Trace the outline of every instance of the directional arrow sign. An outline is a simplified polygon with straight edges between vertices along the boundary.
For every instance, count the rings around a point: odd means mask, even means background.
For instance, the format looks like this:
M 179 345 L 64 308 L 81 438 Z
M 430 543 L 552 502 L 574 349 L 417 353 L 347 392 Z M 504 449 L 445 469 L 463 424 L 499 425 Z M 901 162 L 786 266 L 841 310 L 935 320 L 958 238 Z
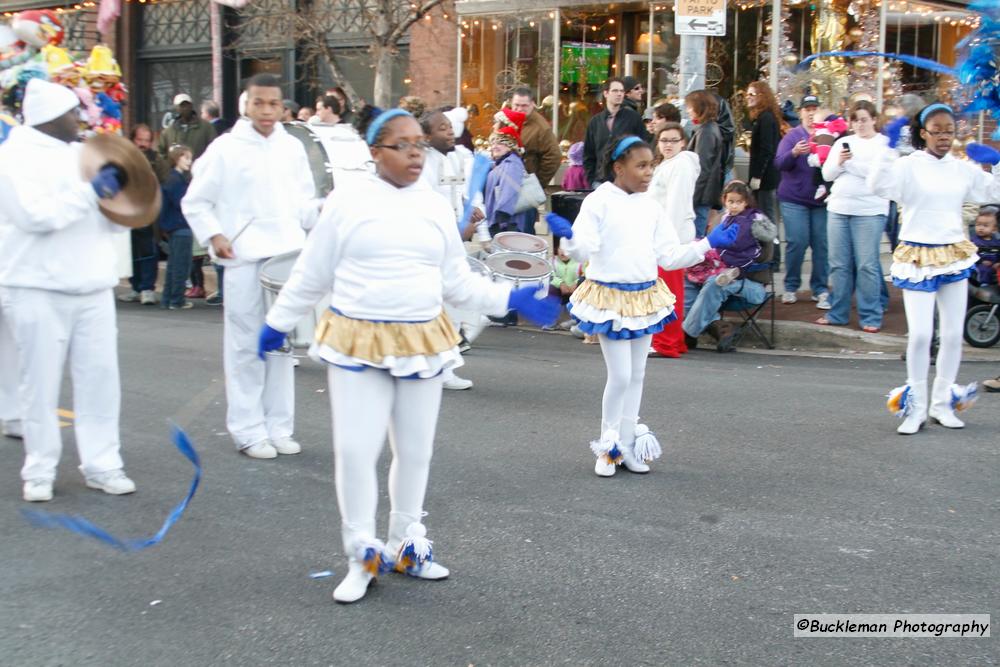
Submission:
M 724 36 L 726 32 L 726 0 L 677 0 L 675 4 L 675 34 L 703 35 L 714 36 Z

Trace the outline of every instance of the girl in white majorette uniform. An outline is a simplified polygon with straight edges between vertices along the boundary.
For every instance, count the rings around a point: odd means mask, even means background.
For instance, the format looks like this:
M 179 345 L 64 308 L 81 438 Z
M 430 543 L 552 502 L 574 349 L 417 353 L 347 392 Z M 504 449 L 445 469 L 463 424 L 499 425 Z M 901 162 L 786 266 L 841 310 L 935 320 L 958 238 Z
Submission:
M 574 224 L 553 213 L 547 217 L 552 233 L 563 238 L 560 244 L 576 261 L 587 262 L 586 279 L 570 298 L 570 311 L 584 333 L 598 336 L 608 373 L 602 404 L 601 436 L 590 445 L 597 458 L 594 472 L 600 476 L 613 476 L 620 462 L 633 473 L 649 472 L 647 462 L 661 455 L 660 444 L 647 426 L 637 423 L 651 336 L 675 319 L 674 296 L 657 273 L 657 266 L 670 270 L 699 264 L 710 247 L 727 247 L 735 240 L 736 225 L 724 230 L 719 225 L 707 238 L 681 245 L 673 224 L 658 201 L 646 194 L 653 174 L 653 155 L 648 145 L 636 136 L 626 136 L 610 142 L 605 158 L 605 173 L 614 177 L 585 198 Z
M 911 141 L 917 150 L 902 158 L 894 151 L 904 118 L 888 125 L 889 144 L 871 170 L 867 182 L 873 193 L 900 204 L 902 222 L 890 272 L 894 285 L 902 289 L 908 327 L 907 384 L 890 392 L 889 409 L 904 419 L 896 431 L 907 435 L 919 432 L 928 417 L 945 427 L 956 429 L 965 425 L 954 413 L 970 405 L 975 395 L 975 383 L 963 388 L 955 384 L 961 360 L 962 333 L 967 301 L 967 283 L 977 258 L 975 245 L 968 240 L 962 223 L 962 205 L 966 202 L 992 202 L 1000 200 L 1000 171 L 984 172 L 979 165 L 955 158 L 951 153 L 956 126 L 954 113 L 948 105 L 937 103 L 925 107 L 911 122 Z M 939 348 L 929 410 L 927 383 L 935 306 L 939 313 Z M 987 156 L 978 160 L 995 164 L 1000 154 L 984 146 Z M 976 154 L 970 145 L 970 157 Z
M 262 329 L 259 354 L 281 347 L 286 333 L 328 292 L 332 303 L 317 328 L 314 351 L 327 365 L 333 421 L 336 484 L 344 548 L 349 557 L 349 572 L 334 592 L 334 600 L 346 603 L 362 599 L 372 578 L 388 569 L 421 579 L 440 580 L 450 572 L 435 561 L 421 520 L 445 369 L 460 366 L 459 336 L 443 311 L 443 303 L 501 316 L 510 308 L 549 324 L 557 316 L 559 304 L 535 298 L 536 287 L 515 289 L 474 274 L 469 268 L 452 207 L 446 199 L 419 180 L 427 147 L 420 125 L 408 112 L 394 108 L 376 117 L 365 132 L 377 173 L 356 179 L 349 190 L 334 190 Z M 387 435 L 394 455 L 389 474 L 390 511 L 386 544 L 376 539 L 377 462 Z

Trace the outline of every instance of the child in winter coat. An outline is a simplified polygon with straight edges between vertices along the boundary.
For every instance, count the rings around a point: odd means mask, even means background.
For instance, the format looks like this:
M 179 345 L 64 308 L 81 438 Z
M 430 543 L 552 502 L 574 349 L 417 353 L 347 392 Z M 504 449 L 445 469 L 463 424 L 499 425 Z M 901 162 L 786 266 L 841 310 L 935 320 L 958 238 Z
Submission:
M 492 236 L 502 232 L 524 232 L 529 219 L 537 214 L 534 209 L 519 212 L 515 210 L 526 171 L 521 157 L 522 145 L 520 133 L 524 123 L 525 115 L 509 109 L 505 109 L 496 115 L 497 125 L 489 139 L 490 153 L 494 161 L 494 165 L 487 178 L 484 198 L 486 218 L 489 224 L 489 231 Z
M 743 276 L 746 270 L 761 254 L 760 244 L 753 234 L 754 221 L 767 220 L 763 213 L 754 207 L 753 195 L 749 187 L 741 181 L 734 180 L 728 183 L 723 190 L 722 196 L 725 213 L 719 223 L 724 229 L 734 224 L 739 227 L 735 242 L 729 247 L 719 251 L 719 258 L 726 268 L 717 275 L 716 284 L 724 286 Z
M 551 261 L 553 276 L 550 284 L 549 293 L 554 296 L 559 298 L 563 305 L 569 302 L 569 298 L 575 290 L 582 278 L 583 272 L 581 264 L 569 256 L 564 250 L 560 249 Z M 572 325 L 572 320 L 567 320 L 558 325 L 560 329 L 569 329 Z
M 168 160 L 172 168 L 162 186 L 162 206 L 159 221 L 160 232 L 165 236 L 168 244 L 168 255 L 167 268 L 161 300 L 161 307 L 171 309 L 190 309 L 194 304 L 185 298 L 185 282 L 191 272 L 193 258 L 192 254 L 193 234 L 181 210 L 181 202 L 186 193 L 191 179 L 190 172 L 193 154 L 190 148 L 178 145 L 171 148 L 168 153 Z
M 583 158 L 584 142 L 576 142 L 568 148 L 567 157 L 570 165 L 563 175 L 561 186 L 564 190 L 589 190 L 591 189 L 583 163 Z

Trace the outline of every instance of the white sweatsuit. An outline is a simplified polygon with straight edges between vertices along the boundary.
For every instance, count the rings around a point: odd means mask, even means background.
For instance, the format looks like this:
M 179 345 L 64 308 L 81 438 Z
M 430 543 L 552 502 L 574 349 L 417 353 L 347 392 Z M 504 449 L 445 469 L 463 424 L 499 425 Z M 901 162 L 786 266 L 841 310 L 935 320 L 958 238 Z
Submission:
M 73 385 L 74 425 L 82 472 L 88 477 L 122 468 L 119 434 L 120 401 L 116 317 L 112 288 L 117 284 L 115 236 L 128 230 L 112 223 L 100 214 L 94 189 L 80 175 L 80 144 L 63 142 L 28 126 L 14 128 L 0 151 L 0 302 L 17 348 L 20 381 L 18 390 L 26 456 L 21 475 L 23 480 L 54 481 L 61 452 L 61 437 L 57 413 L 63 370 L 68 358 Z
M 444 302 L 501 316 L 506 310 L 510 286 L 493 283 L 471 272 L 449 203 L 422 182 L 400 189 L 375 175 L 361 178 L 349 192 L 335 190 L 327 200 L 321 216 L 278 299 L 267 315 L 268 326 L 286 332 L 329 291 L 332 310 L 354 320 L 413 323 L 428 322 L 440 316 Z M 329 374 L 337 489 L 345 551 L 352 555 L 358 544 L 374 539 L 378 491 L 375 466 L 387 434 L 394 454 L 389 479 L 391 510 L 387 546 L 397 548 L 409 523 L 420 522 L 442 386 L 441 371 L 462 364 L 456 347 L 441 353 L 383 358 L 378 362 L 355 358 L 319 342 L 316 353 L 330 365 Z
M 259 272 L 268 258 L 301 249 L 307 229 L 315 223 L 320 203 L 314 196 L 314 184 L 305 150 L 301 143 L 277 124 L 267 138 L 256 131 L 249 120 L 240 119 L 231 132 L 216 139 L 193 165 L 193 178 L 182 204 L 183 213 L 199 242 L 210 248 L 213 235 L 221 234 L 231 241 L 235 258 L 216 260 L 225 267 L 224 360 L 227 402 L 227 427 L 239 450 L 261 442 L 291 436 L 294 429 L 294 360 L 289 356 L 269 354 L 263 363 L 257 357 L 258 335 L 266 313 Z

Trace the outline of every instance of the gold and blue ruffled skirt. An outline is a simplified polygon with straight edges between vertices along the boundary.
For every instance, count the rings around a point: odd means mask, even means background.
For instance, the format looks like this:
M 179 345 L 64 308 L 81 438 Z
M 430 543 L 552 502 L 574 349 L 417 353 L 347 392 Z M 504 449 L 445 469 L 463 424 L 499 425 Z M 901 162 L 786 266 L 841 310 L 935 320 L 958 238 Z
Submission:
M 893 253 L 893 262 L 890 269 L 890 274 L 894 285 L 899 288 L 920 291 L 935 292 L 943 285 L 964 280 L 973 275 L 975 263 L 978 259 L 976 246 L 970 241 L 964 240 L 951 244 L 935 245 L 901 241 Z
M 313 353 L 327 363 L 351 370 L 370 368 L 386 370 L 395 377 L 420 378 L 434 377 L 446 369 L 461 366 L 463 362 L 458 347 L 460 336 L 447 316 L 443 311 L 433 320 L 414 322 L 392 321 L 376 321 L 351 318 L 330 307 L 323 315 L 317 326 Z
M 608 283 L 587 279 L 572 293 L 568 307 L 572 316 L 577 320 L 580 330 L 589 335 L 603 335 L 614 340 L 638 338 L 660 332 L 668 324 L 677 318 L 674 308 L 676 299 L 661 278 L 641 283 Z

